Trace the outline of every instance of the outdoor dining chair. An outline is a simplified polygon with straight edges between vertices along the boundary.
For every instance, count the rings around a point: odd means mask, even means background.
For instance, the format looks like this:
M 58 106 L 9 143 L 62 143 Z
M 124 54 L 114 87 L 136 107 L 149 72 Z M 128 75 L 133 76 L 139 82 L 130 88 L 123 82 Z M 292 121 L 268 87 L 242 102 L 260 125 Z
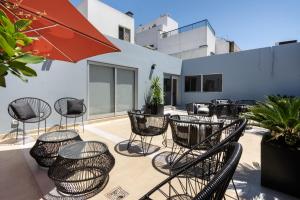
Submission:
M 186 108 L 188 115 L 196 115 L 204 118 L 211 117 L 212 117 L 213 113 L 213 104 L 208 102 L 194 102 L 186 105 Z
M 242 147 L 239 143 L 233 142 L 235 143 L 229 143 L 225 145 L 219 146 L 208 151 L 166 179 L 156 186 L 139 200 L 153 200 L 158 199 L 162 200 L 164 199 L 169 200 L 173 199 L 196 200 L 220 200 L 224 198 L 225 193 L 239 162 L 242 152 Z
M 203 140 L 208 137 L 213 133 L 222 128 L 224 123 L 223 121 L 216 122 L 206 121 L 202 120 L 196 116 L 190 115 L 173 115 L 169 118 L 169 122 L 171 127 L 173 143 L 172 147 L 171 162 L 176 159 L 179 155 L 187 150 L 192 148 L 198 144 L 203 144 L 196 147 L 200 150 L 207 150 L 209 144 L 202 143 Z M 216 137 L 212 138 L 210 142 L 218 143 L 220 139 L 220 135 Z
M 140 137 L 142 151 L 143 155 L 146 155 L 149 151 L 153 137 L 155 136 L 162 135 L 164 141 L 166 140 L 166 136 L 165 134 L 167 130 L 168 126 L 168 119 L 170 115 L 168 114 L 164 115 L 160 115 L 142 114 L 141 112 L 137 112 L 129 111 L 128 114 L 131 124 L 131 134 L 128 142 L 127 149 L 129 149 L 131 145 L 134 141 L 137 135 L 138 136 Z M 147 138 L 151 138 L 150 139 L 149 143 L 147 143 Z
M 25 124 L 38 123 L 38 136 L 39 134 L 40 128 L 40 124 L 43 120 L 44 121 L 45 131 L 46 133 L 46 128 L 47 124 L 46 119 L 50 116 L 51 112 L 51 106 L 46 102 L 40 99 L 31 97 L 25 97 L 14 100 L 8 106 L 8 112 L 11 117 L 17 121 L 17 131 L 16 138 L 18 137 L 19 131 L 19 123 L 21 122 L 23 125 L 23 145 L 25 142 Z
M 66 128 L 67 130 L 68 122 L 68 118 L 74 119 L 74 123 L 73 124 L 75 130 L 76 119 L 79 118 L 81 118 L 82 125 L 83 131 L 84 133 L 84 126 L 83 117 L 87 110 L 83 99 L 78 99 L 70 97 L 63 97 L 65 98 L 58 99 L 54 104 L 55 111 L 60 115 L 60 129 L 62 125 L 62 120 L 64 116 L 66 120 Z
M 247 125 L 247 120 L 244 118 L 240 118 L 218 130 L 204 139 L 201 143 L 197 144 L 192 147 L 187 151 L 181 154 L 176 160 L 171 163 L 170 174 L 175 173 L 183 168 L 191 162 L 195 160 L 205 152 L 203 148 L 201 147 L 205 146 L 207 151 L 233 142 L 238 142 L 244 131 Z M 238 199 L 239 199 L 234 182 L 232 179 L 232 183 Z M 215 138 L 221 138 L 220 140 L 216 140 Z

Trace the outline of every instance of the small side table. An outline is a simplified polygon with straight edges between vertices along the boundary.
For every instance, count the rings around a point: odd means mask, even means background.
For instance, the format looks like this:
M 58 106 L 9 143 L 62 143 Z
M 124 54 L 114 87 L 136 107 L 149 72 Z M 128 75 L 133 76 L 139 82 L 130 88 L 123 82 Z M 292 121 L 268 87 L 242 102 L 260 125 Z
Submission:
M 48 175 L 54 182 L 57 188 L 57 190 L 63 193 L 71 195 L 79 195 L 95 191 L 103 186 L 107 183 L 109 174 L 115 163 L 115 160 L 111 153 L 110 153 L 106 144 L 96 141 L 83 141 L 64 146 L 60 150 L 57 158 L 53 165 L 49 168 Z
M 55 131 L 46 133 L 40 136 L 37 140 L 37 141 L 30 151 L 31 156 L 35 159 L 40 166 L 46 167 L 50 167 L 56 159 L 58 155 L 59 148 L 65 145 L 73 143 L 78 141 L 82 141 L 78 133 L 72 130 L 62 130 L 60 131 Z

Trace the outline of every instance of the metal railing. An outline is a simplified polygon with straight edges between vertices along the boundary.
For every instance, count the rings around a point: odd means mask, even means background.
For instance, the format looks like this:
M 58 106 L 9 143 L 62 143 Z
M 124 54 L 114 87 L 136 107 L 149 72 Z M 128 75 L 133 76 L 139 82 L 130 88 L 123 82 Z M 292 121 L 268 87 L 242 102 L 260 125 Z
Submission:
M 207 19 L 204 20 L 200 21 L 199 21 L 195 23 L 184 26 L 177 29 L 172 30 L 168 32 L 165 32 L 161 33 L 161 37 L 164 38 L 165 38 L 175 35 L 195 29 L 206 26 L 211 30 L 214 35 L 215 35 L 215 31 L 214 30 Z

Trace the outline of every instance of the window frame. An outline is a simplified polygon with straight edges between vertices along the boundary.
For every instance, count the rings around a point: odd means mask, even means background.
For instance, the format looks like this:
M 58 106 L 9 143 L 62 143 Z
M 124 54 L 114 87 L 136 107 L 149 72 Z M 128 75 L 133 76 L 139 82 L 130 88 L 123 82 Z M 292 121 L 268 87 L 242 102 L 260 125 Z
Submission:
M 193 92 L 191 93 L 198 92 L 202 92 L 203 84 L 203 80 L 202 76 L 204 75 L 200 74 L 198 75 L 190 75 L 184 76 L 184 92 L 188 93 Z M 201 83 L 200 88 L 200 90 L 196 90 L 194 91 L 188 90 L 187 92 L 186 87 L 186 78 L 187 78 L 190 77 L 200 77 L 200 85 Z M 190 87 L 191 89 L 191 81 L 189 85 Z
M 129 42 L 131 42 L 131 29 L 124 26 L 119 25 L 118 28 L 118 39 Z M 129 32 L 129 41 L 124 39 L 125 37 L 124 38 L 126 30 L 126 28 Z M 120 29 L 123 29 L 123 39 L 120 38 Z
M 205 93 L 219 92 L 223 92 L 223 87 L 224 83 L 223 79 L 224 81 L 224 74 L 222 73 L 212 73 L 210 74 L 203 74 L 202 77 L 202 92 Z M 208 76 L 210 75 L 221 75 L 221 91 L 204 91 L 204 76 Z

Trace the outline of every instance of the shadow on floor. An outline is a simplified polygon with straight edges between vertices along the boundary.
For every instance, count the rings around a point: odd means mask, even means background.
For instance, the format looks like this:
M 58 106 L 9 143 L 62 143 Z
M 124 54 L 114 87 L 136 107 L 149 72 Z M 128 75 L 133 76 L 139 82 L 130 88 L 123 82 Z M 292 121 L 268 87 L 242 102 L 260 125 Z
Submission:
M 239 193 L 240 198 L 249 200 L 253 199 L 268 200 L 273 200 L 277 199 L 284 200 L 296 200 L 297 198 L 266 188 L 261 186 L 260 180 L 261 176 L 261 171 L 259 163 L 254 162 L 252 165 L 244 163 L 240 163 L 238 166 L 236 171 L 234 175 L 234 181 L 236 186 Z
M 135 140 L 133 141 L 131 145 L 130 144 L 128 149 L 127 150 L 128 144 L 128 140 L 125 140 L 115 145 L 114 150 L 119 154 L 124 156 L 133 157 L 140 157 L 149 155 L 156 152 L 160 150 L 160 147 L 155 145 L 150 144 L 149 150 L 145 155 L 143 154 L 141 141 Z M 149 145 L 148 143 L 145 144 Z

